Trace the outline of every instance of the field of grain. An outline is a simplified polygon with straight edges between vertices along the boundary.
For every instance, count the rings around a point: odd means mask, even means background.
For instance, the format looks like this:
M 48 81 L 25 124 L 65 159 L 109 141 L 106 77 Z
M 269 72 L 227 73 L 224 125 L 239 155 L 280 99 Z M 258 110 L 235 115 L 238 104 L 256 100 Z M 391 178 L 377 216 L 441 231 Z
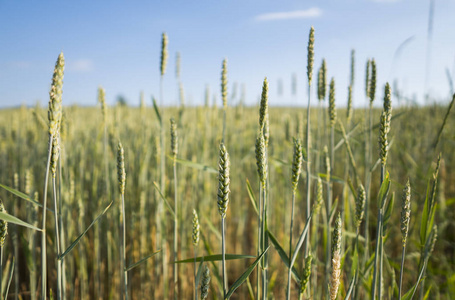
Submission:
M 263 94 L 258 106 L 246 106 L 229 98 L 227 63 L 222 63 L 220 103 L 202 106 L 165 107 L 167 91 L 161 91 L 159 99 L 142 99 L 140 107 L 122 105 L 106 106 L 102 87 L 93 107 L 68 106 L 62 103 L 63 54 L 59 57 L 53 77 L 49 107 L 23 107 L 0 110 L 0 194 L 5 210 L 0 209 L 0 218 L 9 224 L 0 223 L 2 297 L 28 299 L 51 297 L 55 299 L 221 299 L 412 299 L 451 299 L 455 293 L 455 150 L 453 99 L 443 99 L 437 104 L 418 106 L 406 103 L 387 85 L 376 83 L 374 60 L 368 62 L 366 74 L 356 74 L 356 84 L 351 80 L 351 89 L 365 90 L 365 108 L 335 107 L 336 85 L 313 60 L 310 34 L 307 79 L 300 85 L 313 91 L 300 99 L 301 107 L 268 107 L 268 82 L 255 88 Z M 162 80 L 166 80 L 167 41 L 164 37 L 160 70 Z

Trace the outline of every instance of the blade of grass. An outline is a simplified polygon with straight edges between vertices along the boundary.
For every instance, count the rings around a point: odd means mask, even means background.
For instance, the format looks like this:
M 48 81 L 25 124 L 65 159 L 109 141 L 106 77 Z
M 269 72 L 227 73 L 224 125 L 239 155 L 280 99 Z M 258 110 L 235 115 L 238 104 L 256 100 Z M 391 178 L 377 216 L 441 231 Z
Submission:
M 200 287 L 199 286 L 199 284 L 202 274 L 202 268 L 204 260 L 204 257 L 202 257 L 202 259 L 199 265 L 196 277 L 195 284 L 196 288 Z
M 269 247 L 263 251 L 263 252 L 247 269 L 234 283 L 229 289 L 229 290 L 226 295 L 226 299 L 229 299 L 237 288 L 241 286 L 243 283 L 249 276 L 250 275 L 266 252 L 269 250 L 270 246 Z
M 104 215 L 111 206 L 113 203 L 113 201 L 112 200 L 109 204 L 93 221 L 85 230 L 85 231 L 78 236 L 70 245 L 58 259 L 58 260 L 62 260 L 67 254 L 71 252 L 72 249 L 78 244 L 81 239 L 96 222 Z
M 143 258 L 137 262 L 127 267 L 125 270 L 127 272 L 138 266 L 147 260 L 161 251 L 161 249 Z
M 194 263 L 194 261 L 199 262 L 203 260 L 207 262 L 220 261 L 222 260 L 222 254 L 213 254 L 215 255 L 202 256 L 194 258 L 190 258 L 173 262 L 177 264 L 182 263 Z M 244 259 L 251 258 L 255 258 L 256 256 L 249 255 L 229 254 L 225 254 L 225 259 L 228 260 Z
M 194 162 L 182 159 L 176 158 L 176 162 L 185 166 L 201 170 L 206 172 L 218 174 L 218 171 L 214 168 L 209 166 Z M 168 158 L 174 159 L 172 156 L 168 155 L 167 154 Z
M 290 261 L 288 256 L 277 240 L 275 236 L 268 230 L 267 229 L 267 233 L 268 235 L 270 240 L 274 246 L 284 264 L 285 264 L 288 269 L 289 267 L 289 263 Z M 295 267 L 293 265 L 292 270 L 293 277 L 298 283 L 302 280 L 301 279 Z
M 162 120 L 160 112 L 158 106 L 156 102 L 156 99 L 153 97 L 152 99 L 154 110 L 158 119 L 159 123 L 162 124 Z
M 39 231 L 42 231 L 42 229 L 36 227 L 17 218 L 5 212 L 0 212 L 0 219 L 9 222 L 7 223 L 11 223 L 26 227 L 32 229 Z
M 44 206 L 40 203 L 36 201 L 29 196 L 24 193 L 10 187 L 0 184 L 0 187 L 4 189 L 18 197 L 25 200 L 30 202 L 40 207 Z M 48 210 L 50 210 L 49 208 Z
M 290 264 L 291 268 L 294 264 L 300 249 L 304 242 L 307 234 L 308 232 L 309 225 L 311 224 L 311 219 L 313 214 L 313 210 L 308 218 L 304 228 L 300 236 L 293 253 Z
M 454 94 L 448 108 L 446 113 L 442 124 L 439 130 L 435 141 L 433 145 L 433 147 L 435 150 L 437 146 L 438 146 L 442 132 L 446 124 L 447 119 L 454 104 L 455 100 L 455 94 Z
M 257 215 L 259 215 L 259 213 L 255 197 L 249 181 L 247 178 L 246 181 L 248 194 L 254 209 Z
M 171 214 L 175 219 L 175 214 L 173 209 L 172 208 L 170 204 L 166 199 L 164 195 L 162 194 L 161 190 L 156 182 L 153 182 L 153 183 L 155 187 L 159 193 L 159 194 L 166 205 L 166 206 Z

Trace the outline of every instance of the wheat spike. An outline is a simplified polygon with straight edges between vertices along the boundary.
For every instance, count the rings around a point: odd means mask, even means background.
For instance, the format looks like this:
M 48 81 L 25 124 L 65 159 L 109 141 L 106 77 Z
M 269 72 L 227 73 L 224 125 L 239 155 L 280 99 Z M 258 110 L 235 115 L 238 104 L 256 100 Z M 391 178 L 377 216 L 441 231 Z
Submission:
M 310 30 L 308 44 L 307 51 L 308 49 L 307 60 L 307 68 L 308 84 L 311 85 L 313 69 L 314 61 L 314 40 L 315 42 L 314 33 L 314 27 L 312 26 Z
M 192 232 L 192 241 L 194 246 L 197 246 L 199 241 L 200 228 L 199 224 L 198 215 L 195 209 L 193 209 L 193 218 L 192 223 L 193 227 Z
M 117 158 L 117 170 L 118 174 L 119 190 L 120 194 L 123 195 L 125 191 L 126 179 L 126 175 L 124 161 L 124 150 L 122 145 L 119 141 L 118 145 Z
M 217 200 L 219 212 L 222 218 L 225 218 L 227 209 L 229 202 L 229 198 L 230 188 L 229 190 L 230 182 L 230 162 L 229 155 L 224 144 L 222 142 L 220 145 L 219 168 L 219 174 L 218 178 L 219 182 L 217 195 L 218 201 Z
M 49 104 L 48 116 L 49 124 L 49 135 L 55 136 L 59 130 L 62 116 L 62 91 L 64 71 L 65 59 L 64 61 L 63 51 L 59 55 L 55 65 L 52 81 L 51 88 L 49 93 L 50 97 Z
M 341 228 L 342 224 L 341 219 L 341 215 L 339 212 L 335 222 L 333 234 L 332 243 L 332 269 L 331 278 L 330 295 L 330 299 L 332 300 L 336 299 L 338 293 L 338 289 L 340 284 L 341 270 Z
M 402 243 L 404 247 L 406 245 L 409 227 L 411 208 L 411 188 L 410 184 L 409 179 L 408 179 L 404 189 L 403 190 L 402 200 L 401 207 L 402 205 L 401 216 L 401 223 Z
M 2 220 L 0 220 L 0 247 L 3 247 L 6 237 L 6 236 L 8 233 L 8 224 L 6 221 Z M 0 200 L 0 212 L 5 213 L 6 213 L 2 200 Z
M 166 71 L 167 61 L 168 55 L 168 51 L 167 47 L 168 43 L 168 38 L 166 32 L 162 33 L 161 53 L 160 62 L 160 70 L 161 76 L 165 76 L 164 75 Z
M 297 189 L 299 178 L 301 171 L 301 166 L 303 158 L 302 151 L 302 147 L 300 139 L 295 139 L 294 137 L 294 150 L 292 166 L 292 187 L 294 191 Z
M 207 298 L 208 296 L 209 286 L 211 277 L 210 276 L 210 271 L 206 264 L 205 266 L 204 264 L 204 269 L 202 274 L 201 289 L 201 299 L 203 300 Z

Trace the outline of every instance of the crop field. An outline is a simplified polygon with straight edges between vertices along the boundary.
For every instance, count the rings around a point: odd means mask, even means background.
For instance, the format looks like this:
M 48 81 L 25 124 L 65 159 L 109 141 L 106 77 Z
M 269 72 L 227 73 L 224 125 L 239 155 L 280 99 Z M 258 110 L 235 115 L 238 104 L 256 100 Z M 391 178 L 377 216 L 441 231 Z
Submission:
M 139 106 L 133 107 L 120 102 L 113 106 L 106 105 L 105 92 L 101 86 L 91 108 L 65 104 L 64 63 L 63 52 L 58 57 L 51 82 L 49 106 L 22 107 L 0 110 L 0 191 L 1 299 L 437 299 L 452 299 L 455 293 L 455 136 L 454 97 L 423 106 L 406 102 L 389 84 L 376 82 L 376 61 L 356 62 L 352 52 L 352 64 L 366 65 L 361 74 L 350 73 L 350 91 L 363 90 L 364 106 L 353 108 L 351 95 L 342 108 L 335 107 L 336 89 L 341 89 L 327 73 L 325 62 L 314 61 L 314 32 L 311 28 L 308 43 L 306 77 L 298 83 L 306 95 L 299 95 L 299 107 L 269 107 L 268 81 L 255 88 L 262 96 L 257 106 L 248 106 L 230 96 L 228 61 L 220 62 L 220 87 L 212 87 L 220 97 L 213 103 L 210 91 L 200 106 L 166 106 L 166 98 L 171 92 L 163 88 L 163 81 L 174 80 L 167 72 L 167 36 L 163 33 L 160 63 L 161 87 L 156 99 L 142 96 Z

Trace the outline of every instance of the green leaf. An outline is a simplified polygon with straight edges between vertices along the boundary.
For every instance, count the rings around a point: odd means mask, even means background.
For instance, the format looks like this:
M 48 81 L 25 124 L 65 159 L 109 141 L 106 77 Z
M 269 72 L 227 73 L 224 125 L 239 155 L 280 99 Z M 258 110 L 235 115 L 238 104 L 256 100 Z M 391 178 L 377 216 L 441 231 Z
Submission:
M 195 288 L 197 289 L 199 287 L 199 283 L 202 275 L 202 268 L 204 261 L 204 257 L 202 257 L 202 259 L 200 263 L 196 274 L 195 283 Z
M 213 268 L 213 270 L 212 274 L 214 274 L 217 283 L 220 290 L 222 290 L 223 283 L 222 279 L 219 274 L 220 274 L 219 268 L 218 267 L 216 263 L 212 261 L 211 263 Z M 204 233 L 202 230 L 200 233 L 200 236 L 202 240 L 207 253 L 211 256 L 213 252 L 211 248 L 210 249 L 210 245 L 204 235 Z
M 412 299 L 417 289 L 419 284 L 423 279 L 422 277 L 424 272 L 426 268 L 426 262 L 424 262 L 424 264 L 422 268 L 417 281 L 413 287 L 404 295 L 402 296 L 402 300 L 408 300 Z
M 204 219 L 203 217 L 204 224 L 205 223 L 207 224 L 209 228 L 214 234 L 218 239 L 220 242 L 222 239 L 221 235 L 219 231 L 219 229 L 218 231 L 210 220 L 210 218 L 209 218 L 204 215 L 203 214 Z
M 422 217 L 420 231 L 420 244 L 422 248 L 427 238 L 428 223 L 430 199 L 430 180 L 428 180 L 427 187 L 426 196 L 422 214 Z
M 388 222 L 392 214 L 393 210 L 394 203 L 394 199 L 395 193 L 392 193 L 391 199 L 390 200 L 387 205 L 383 218 L 383 236 L 387 235 L 386 234 L 386 233 Z
M 65 251 L 63 254 L 58 257 L 58 260 L 62 260 L 78 243 L 80 240 L 88 231 L 107 211 L 111 206 L 113 203 L 113 201 L 111 201 L 107 207 L 96 217 L 90 225 L 86 228 L 84 232 L 79 235 L 70 245 Z
M 284 250 L 279 243 L 274 235 L 268 230 L 267 229 L 267 233 L 271 242 L 274 246 L 284 264 L 285 264 L 288 269 L 289 267 L 289 258 Z M 291 272 L 292 270 L 293 277 L 299 284 L 301 280 L 301 279 L 295 267 L 293 266 Z
M 432 286 L 430 286 L 424 296 L 423 300 L 427 300 L 429 298 L 429 294 L 431 290 Z
M 254 292 L 250 281 L 249 278 L 250 277 L 247 277 L 247 281 L 246 279 L 249 295 L 251 300 L 255 300 Z
M 343 183 L 344 185 L 344 180 L 342 178 L 335 176 L 331 175 L 333 176 L 330 176 L 331 182 Z M 319 173 L 318 176 L 322 179 L 327 182 L 327 174 L 321 173 Z
M 345 230 L 344 229 L 343 234 L 345 237 L 354 239 L 358 236 L 357 235 L 355 232 Z M 359 242 L 364 242 L 365 240 L 365 238 L 361 235 L 359 233 L 358 238 Z
M 131 265 L 124 270 L 127 272 L 138 266 L 142 263 L 144 262 L 153 256 L 161 251 L 161 249 L 143 258 L 137 262 Z
M 161 126 L 162 122 L 162 121 L 158 106 L 154 97 L 152 99 L 154 109 L 160 124 Z
M 309 226 L 311 223 L 311 219 L 314 211 L 313 210 L 310 214 L 309 218 L 308 218 L 304 228 L 300 236 L 295 248 L 291 259 L 290 266 L 293 266 L 297 257 L 299 251 L 307 235 Z
M 0 212 L 0 219 L 8 222 L 9 223 L 15 224 L 29 228 L 39 231 L 42 231 L 42 229 L 41 229 L 23 221 L 5 212 Z
M 338 196 L 332 204 L 331 213 L 330 211 L 329 218 L 329 223 L 331 224 L 333 220 L 335 213 L 337 209 L 339 198 L 338 200 Z
M 36 205 L 40 207 L 44 206 L 40 203 L 36 201 L 26 194 L 10 187 L 0 184 L 0 187 L 4 189 L 18 197 Z
M 196 262 L 200 262 L 203 258 L 205 262 L 221 261 L 222 259 L 222 254 L 215 254 L 213 255 L 204 256 L 198 257 L 196 258 Z M 225 260 L 248 259 L 246 258 L 255 258 L 255 256 L 249 255 L 228 254 L 225 254 Z M 190 258 L 173 262 L 174 263 L 194 263 L 194 257 Z
M 268 250 L 271 247 L 269 246 L 264 251 L 248 268 L 234 283 L 231 287 L 230 287 L 225 299 L 229 299 L 237 288 L 241 286 L 243 283 L 249 276 L 255 268 L 261 259 Z
M 211 173 L 218 174 L 218 170 L 212 167 L 198 163 L 192 162 L 187 160 L 176 158 L 176 162 L 185 166 L 197 169 Z M 168 156 L 168 157 L 173 159 L 173 157 L 169 155 Z
M 380 209 L 383 209 L 390 189 L 390 183 L 389 174 L 388 171 L 385 175 L 385 177 L 381 185 L 378 196 L 378 204 Z
M 345 300 L 351 299 L 350 298 L 350 296 L 353 290 L 356 279 L 356 273 L 354 273 L 354 276 L 353 276 L 349 285 L 349 287 L 345 297 Z
M 168 208 L 169 211 L 173 216 L 175 219 L 175 214 L 173 209 L 162 193 L 157 183 L 154 181 L 153 183 L 155 187 L 159 193 L 159 194 L 165 203 L 167 208 Z
M 347 140 L 349 140 L 351 135 L 352 135 L 360 125 L 360 122 L 354 125 L 354 126 L 346 135 Z M 334 150 L 335 151 L 342 146 L 345 142 L 345 138 L 343 136 L 343 139 L 342 139 L 335 145 Z M 339 124 L 342 125 L 341 121 Z
M 351 276 L 354 277 L 355 277 L 357 269 L 358 269 L 359 265 L 359 257 L 358 253 L 357 246 L 354 247 L 354 252 L 352 257 L 351 270 Z
M 290 163 L 278 158 L 274 157 L 269 157 L 269 160 L 274 163 L 278 165 L 290 166 L 291 165 Z
M 355 199 L 357 199 L 357 193 L 354 187 L 350 178 L 349 176 L 348 178 L 348 185 L 351 191 L 354 198 Z
M 248 179 L 246 179 L 247 188 L 248 194 L 254 209 L 257 215 L 259 215 L 259 212 L 257 206 L 255 197 L 252 189 Z

